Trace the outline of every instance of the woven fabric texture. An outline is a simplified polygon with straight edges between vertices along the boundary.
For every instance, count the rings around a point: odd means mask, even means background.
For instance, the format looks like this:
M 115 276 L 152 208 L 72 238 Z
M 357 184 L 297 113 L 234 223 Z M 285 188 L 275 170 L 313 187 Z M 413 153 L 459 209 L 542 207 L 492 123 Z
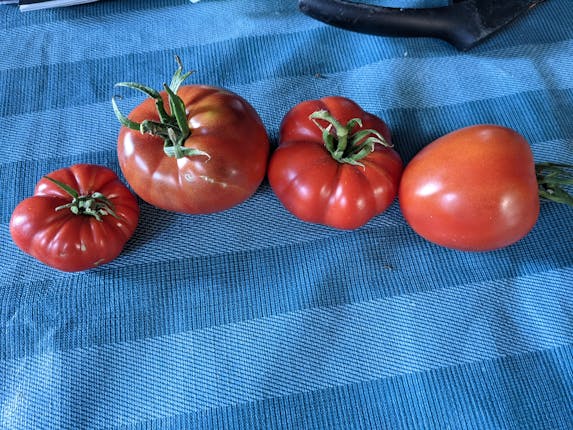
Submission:
M 468 124 L 495 123 L 516 129 L 530 142 L 536 161 L 573 162 L 573 11 L 570 0 L 548 0 L 468 52 L 460 52 L 441 40 L 425 38 L 383 38 L 333 28 L 301 14 L 295 0 L 101 0 L 93 4 L 23 13 L 15 6 L 0 6 L 0 217 L 0 429 L 350 429 L 474 429 L 557 430 L 573 429 L 573 208 L 544 202 L 534 231 L 514 245 L 494 252 L 472 253 L 443 249 L 420 238 L 404 221 L 397 202 L 362 228 L 348 232 L 301 222 L 283 208 L 266 180 L 252 197 L 239 206 L 218 214 L 194 216 L 163 211 L 141 201 L 141 218 L 136 232 L 118 259 L 97 269 L 68 274 L 48 268 L 20 251 L 10 238 L 9 219 L 17 203 L 32 194 L 35 183 L 48 172 L 79 162 L 102 164 L 120 173 L 115 145 L 120 126 L 112 110 L 111 97 L 122 93 L 121 107 L 126 112 L 144 99 L 142 94 L 113 87 L 119 81 L 141 82 L 157 88 L 174 73 L 176 54 L 193 73 L 188 82 L 225 87 L 243 96 L 259 112 L 275 148 L 282 116 L 298 102 L 334 94 L 349 97 L 390 124 L 395 146 L 405 163 L 433 139 Z M 389 1 L 376 4 L 430 7 L 444 1 Z

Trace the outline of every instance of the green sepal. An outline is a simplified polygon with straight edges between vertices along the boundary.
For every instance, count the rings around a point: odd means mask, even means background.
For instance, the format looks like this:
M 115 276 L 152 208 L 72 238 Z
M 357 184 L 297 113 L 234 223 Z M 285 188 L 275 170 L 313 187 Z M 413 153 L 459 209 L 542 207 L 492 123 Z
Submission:
M 167 93 L 169 97 L 169 102 L 171 110 L 172 115 L 176 121 L 180 131 L 181 135 L 187 136 L 191 133 L 187 122 L 187 118 L 185 105 L 181 98 L 176 95 L 171 89 L 171 88 L 164 83 L 164 88 Z
M 79 197 L 79 193 L 73 188 L 67 184 L 61 181 L 52 178 L 48 176 L 44 176 L 43 178 L 48 180 L 56 185 L 64 191 L 71 197 L 76 199 Z
M 391 147 L 381 133 L 373 129 L 361 129 L 354 133 L 351 131 L 356 127 L 362 127 L 363 123 L 361 118 L 352 118 L 344 125 L 338 121 L 326 110 L 319 110 L 312 113 L 309 117 L 322 132 L 322 136 L 325 147 L 336 161 L 363 167 L 365 166 L 358 161 L 373 151 L 377 143 L 386 147 Z M 329 125 L 325 127 L 316 120 L 325 120 Z
M 141 124 L 131 120 L 126 116 L 122 114 L 118 107 L 114 96 L 112 99 L 112 104 L 114 112 L 117 118 L 122 125 L 130 129 L 134 130 L 139 131 L 140 129 Z
M 154 89 L 150 87 L 134 82 L 120 82 L 115 84 L 116 87 L 125 87 L 137 90 L 142 92 L 152 98 L 156 99 L 160 99 L 161 97 L 160 93 Z
M 325 146 L 330 153 L 334 153 L 336 149 L 336 146 L 335 137 L 330 131 L 331 127 L 330 126 L 328 127 L 323 129 L 322 132 L 322 136 Z
M 389 147 L 390 146 L 382 135 L 382 134 L 375 130 L 371 129 L 363 129 L 365 130 L 360 130 L 352 135 L 352 140 L 355 145 L 359 144 L 363 139 L 367 139 L 360 145 L 363 146 L 366 144 L 373 146 L 372 147 L 376 144 L 380 144 L 384 146 Z
M 151 98 L 155 100 L 156 105 L 159 116 L 162 122 L 167 123 L 171 123 L 171 117 L 167 113 L 165 109 L 163 99 L 160 93 L 154 89 L 150 87 L 134 82 L 122 82 L 115 84 L 115 86 L 131 88 L 142 92 Z
M 189 71 L 183 74 L 183 65 L 181 60 L 179 56 L 175 56 L 176 62 L 178 63 L 178 67 L 175 72 L 169 87 L 173 93 L 177 93 L 181 85 L 190 75 L 194 73 L 194 71 Z
M 45 179 L 50 181 L 56 185 L 69 195 L 73 200 L 69 203 L 56 207 L 54 211 L 60 211 L 68 208 L 74 215 L 81 215 L 92 216 L 99 222 L 103 221 L 102 216 L 110 215 L 117 219 L 121 219 L 115 212 L 114 204 L 105 196 L 100 192 L 94 192 L 89 195 L 80 195 L 77 190 L 65 183 L 47 176 L 44 176 Z
M 172 78 L 170 85 L 162 84 L 168 98 L 170 114 L 165 110 L 164 99 L 159 91 L 144 85 L 133 82 L 121 82 L 115 85 L 141 91 L 154 100 L 160 121 L 145 120 L 141 123 L 135 122 L 121 113 L 114 98 L 112 98 L 112 103 L 115 114 L 122 125 L 133 130 L 136 130 L 143 134 L 150 134 L 161 138 L 164 142 L 164 151 L 167 156 L 178 158 L 200 155 L 210 157 L 207 153 L 203 151 L 185 147 L 184 143 L 191 134 L 188 122 L 185 104 L 177 94 L 181 84 L 194 72 L 190 71 L 183 74 L 183 67 L 180 58 L 176 56 L 178 66 Z
M 540 197 L 545 200 L 561 203 L 573 206 L 573 197 L 564 187 L 573 186 L 573 173 L 568 172 L 567 169 L 573 169 L 572 165 L 548 162 L 544 162 L 535 164 L 536 175 L 539 188 L 538 192 Z
M 178 158 L 194 156 L 204 156 L 210 159 L 210 155 L 206 152 L 193 148 L 189 148 L 182 146 L 165 146 L 164 151 L 168 156 Z
M 349 120 L 347 124 L 346 125 L 347 130 L 350 132 L 355 126 L 362 127 L 363 125 L 363 123 L 361 119 L 359 118 L 354 118 L 350 120 Z
M 155 136 L 161 137 L 163 139 L 167 139 L 170 137 L 168 133 L 168 129 L 166 129 L 163 123 L 150 120 L 144 120 L 140 125 L 139 131 L 143 134 L 151 134 Z

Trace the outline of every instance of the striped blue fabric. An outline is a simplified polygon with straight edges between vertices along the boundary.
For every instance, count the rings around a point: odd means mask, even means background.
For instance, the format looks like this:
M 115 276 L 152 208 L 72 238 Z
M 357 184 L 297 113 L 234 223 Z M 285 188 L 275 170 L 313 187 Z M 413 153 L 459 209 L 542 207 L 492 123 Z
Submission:
M 34 185 L 45 173 L 78 162 L 102 164 L 120 173 L 116 153 L 118 125 L 109 101 L 116 92 L 123 93 L 122 107 L 126 112 L 142 100 L 140 93 L 116 90 L 114 83 L 127 80 L 158 86 L 173 73 L 175 53 L 195 72 L 189 82 L 225 87 L 242 95 L 258 110 L 275 147 L 281 118 L 297 102 L 334 94 L 347 96 L 389 123 L 397 150 L 406 162 L 431 140 L 457 128 L 476 123 L 496 123 L 516 129 L 529 140 L 537 161 L 573 162 L 573 11 L 570 0 L 551 0 L 539 5 L 500 33 L 465 53 L 441 41 L 427 38 L 382 38 L 335 29 L 299 13 L 296 0 L 122 0 L 102 0 L 88 5 L 21 13 L 16 6 L 0 6 L 0 190 L 0 429 L 476 429 L 573 429 L 573 209 L 553 203 L 542 203 L 540 219 L 531 233 L 517 244 L 495 252 L 468 253 L 439 248 L 416 235 L 405 222 L 397 204 L 355 232 L 302 223 L 284 210 L 265 180 L 252 199 L 223 213 L 196 216 L 168 213 L 142 202 L 139 228 L 118 259 L 98 269 L 68 274 L 48 268 L 21 252 L 11 241 L 8 224 L 15 205 L 33 192 Z M 406 6 L 434 6 L 447 1 L 385 1 L 372 3 Z

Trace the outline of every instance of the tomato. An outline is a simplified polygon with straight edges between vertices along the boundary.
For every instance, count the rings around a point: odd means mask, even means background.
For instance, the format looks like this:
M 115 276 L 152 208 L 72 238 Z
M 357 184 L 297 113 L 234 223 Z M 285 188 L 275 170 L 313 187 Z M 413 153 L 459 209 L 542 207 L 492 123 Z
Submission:
M 538 219 L 540 204 L 534 159 L 529 145 L 525 138 L 514 130 L 494 125 L 476 125 L 455 131 L 436 140 L 421 150 L 405 168 L 400 185 L 399 200 L 404 217 L 414 230 L 429 241 L 445 247 L 470 251 L 487 251 L 509 246 L 529 233 Z
M 341 229 L 354 229 L 364 225 L 372 218 L 386 210 L 396 197 L 402 166 L 400 156 L 391 147 L 391 135 L 388 127 L 383 120 L 365 111 L 357 104 L 349 99 L 337 96 L 331 96 L 316 100 L 304 101 L 289 111 L 284 118 L 279 132 L 279 145 L 271 157 L 268 170 L 268 179 L 273 190 L 286 209 L 303 221 L 322 224 Z
M 10 220 L 10 233 L 16 245 L 25 252 L 49 266 L 64 271 L 80 271 L 100 266 L 116 258 L 121 252 L 125 244 L 135 231 L 139 216 L 139 207 L 135 197 L 112 170 L 102 166 L 86 164 L 78 164 L 49 173 L 37 183 L 33 196 L 24 200 L 17 205 Z
M 139 84 L 127 83 L 118 84 L 143 91 L 151 97 L 134 108 L 127 118 L 123 117 L 114 102 L 114 109 L 123 126 L 119 132 L 117 149 L 120 167 L 127 181 L 138 195 L 147 202 L 162 209 L 193 214 L 202 214 L 226 210 L 248 199 L 258 188 L 265 176 L 270 146 L 265 127 L 255 109 L 239 95 L 224 89 L 205 85 L 180 85 L 189 74 L 181 74 L 182 66 L 179 67 L 170 86 L 164 85 L 164 90 L 159 92 Z

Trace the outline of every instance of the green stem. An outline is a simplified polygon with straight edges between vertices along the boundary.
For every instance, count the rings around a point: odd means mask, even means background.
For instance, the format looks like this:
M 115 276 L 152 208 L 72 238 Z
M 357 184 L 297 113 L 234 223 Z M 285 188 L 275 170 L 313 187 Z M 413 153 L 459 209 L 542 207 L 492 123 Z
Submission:
M 148 120 L 138 123 L 123 115 L 117 105 L 116 99 L 112 97 L 112 104 L 115 115 L 123 126 L 138 131 L 143 134 L 150 134 L 161 138 L 164 143 L 164 151 L 167 156 L 178 158 L 201 155 L 210 158 L 209 154 L 198 149 L 185 147 L 185 142 L 191 134 L 188 122 L 185 104 L 177 94 L 182 83 L 190 76 L 192 72 L 183 73 L 183 67 L 180 59 L 176 56 L 178 67 L 169 86 L 164 84 L 164 90 L 167 94 L 171 114 L 167 113 L 161 93 L 147 86 L 133 82 L 120 82 L 115 85 L 134 89 L 143 92 L 149 97 L 154 99 L 160 122 Z
M 120 219 L 115 213 L 113 203 L 105 196 L 99 192 L 94 192 L 88 195 L 80 195 L 77 190 L 62 182 L 47 176 L 43 177 L 52 182 L 68 194 L 73 199 L 70 203 L 56 207 L 55 210 L 58 211 L 68 209 L 75 215 L 93 216 L 96 220 L 101 222 L 103 216 L 111 215 L 115 218 Z
M 539 186 L 539 195 L 542 199 L 573 206 L 573 197 L 566 189 L 573 187 L 573 172 L 566 171 L 573 169 L 573 165 L 563 164 L 557 163 L 545 162 L 536 164 L 535 168 L 537 179 Z
M 325 146 L 335 160 L 341 163 L 347 163 L 364 167 L 364 165 L 359 161 L 373 151 L 376 144 L 380 144 L 387 147 L 391 146 L 379 132 L 373 129 L 361 129 L 363 124 L 361 118 L 353 118 L 344 125 L 337 120 L 326 110 L 320 110 L 311 114 L 309 117 L 322 132 Z M 328 124 L 325 128 L 318 120 L 326 121 Z M 352 132 L 355 127 L 359 127 L 358 132 Z

